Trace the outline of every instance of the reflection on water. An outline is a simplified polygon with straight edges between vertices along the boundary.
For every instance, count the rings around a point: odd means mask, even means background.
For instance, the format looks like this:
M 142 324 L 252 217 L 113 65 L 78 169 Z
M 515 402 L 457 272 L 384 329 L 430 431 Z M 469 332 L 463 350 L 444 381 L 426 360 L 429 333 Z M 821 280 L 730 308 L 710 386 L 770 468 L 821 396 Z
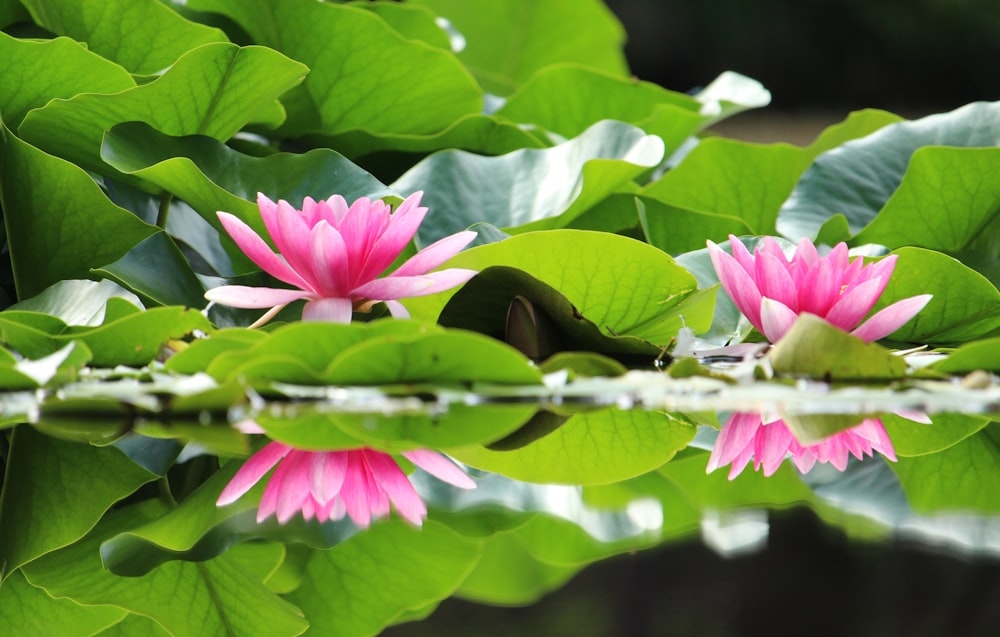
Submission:
M 532 606 L 513 608 L 485 606 L 455 599 L 447 600 L 425 621 L 392 627 L 383 633 L 387 637 L 419 637 L 435 635 L 546 637 L 556 635 L 583 637 L 692 635 L 727 636 L 784 635 L 821 635 L 939 637 L 943 635 L 993 635 L 1000 624 L 1000 561 L 992 557 L 973 558 L 929 549 L 926 545 L 905 540 L 872 543 L 852 541 L 823 523 L 806 508 L 767 514 L 770 533 L 762 550 L 724 559 L 696 539 L 676 543 L 591 565 L 562 588 Z

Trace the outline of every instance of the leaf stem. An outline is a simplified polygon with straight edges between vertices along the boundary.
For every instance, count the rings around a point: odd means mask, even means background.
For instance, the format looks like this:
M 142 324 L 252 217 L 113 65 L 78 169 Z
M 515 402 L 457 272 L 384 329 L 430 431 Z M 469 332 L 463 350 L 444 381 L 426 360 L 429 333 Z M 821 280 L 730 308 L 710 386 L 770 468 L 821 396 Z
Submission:
M 165 230 L 169 214 L 170 207 L 173 196 L 171 193 L 165 193 L 161 196 L 156 221 L 156 225 Z

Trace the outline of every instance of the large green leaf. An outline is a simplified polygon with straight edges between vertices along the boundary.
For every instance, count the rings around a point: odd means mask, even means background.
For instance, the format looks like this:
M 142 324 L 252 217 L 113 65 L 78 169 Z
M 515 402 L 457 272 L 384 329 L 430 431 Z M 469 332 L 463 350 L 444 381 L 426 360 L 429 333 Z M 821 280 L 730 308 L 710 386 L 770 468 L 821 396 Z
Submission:
M 261 583 L 261 577 L 246 568 L 237 550 L 203 563 L 170 562 L 141 577 L 122 577 L 105 570 L 100 561 L 99 546 L 105 539 L 164 512 L 164 505 L 154 500 L 110 514 L 83 540 L 34 562 L 23 570 L 29 582 L 44 589 L 54 598 L 68 598 L 85 605 L 112 605 L 152 619 L 174 636 L 215 634 L 246 635 L 299 635 L 308 625 L 295 607 L 276 596 Z
M 778 230 L 788 238 L 815 237 L 821 226 L 836 213 L 844 215 L 852 233 L 858 233 L 876 217 L 900 186 L 914 153 L 923 146 L 994 147 L 1000 142 L 1000 103 L 980 103 L 965 106 L 949 113 L 934 115 L 917 120 L 891 124 L 866 137 L 842 145 L 821 155 L 806 172 L 782 208 L 778 219 Z M 950 179 L 946 185 L 948 192 L 966 198 L 969 185 Z M 939 180 L 940 175 L 920 169 L 919 176 Z M 945 153 L 938 158 L 953 159 L 952 153 Z M 974 164 L 970 168 L 974 174 L 982 170 Z M 940 197 L 952 196 L 941 191 Z M 963 219 L 957 226 L 967 225 Z M 969 159 L 976 162 L 974 154 Z
M 24 4 L 37 24 L 56 34 L 68 36 L 87 45 L 94 52 L 121 65 L 136 74 L 151 74 L 163 71 L 189 50 L 208 43 L 226 41 L 225 35 L 219 30 L 188 21 L 157 0 L 23 0 Z
M 562 226 L 611 193 L 629 186 L 634 178 L 662 160 L 664 148 L 662 140 L 621 122 L 606 121 L 596 124 L 574 139 L 549 149 L 524 149 L 497 157 L 486 157 L 462 151 L 445 151 L 426 158 L 391 185 L 403 195 L 420 190 L 426 191 L 423 202 L 430 210 L 418 233 L 419 241 L 424 245 L 478 222 L 487 222 L 499 227 L 522 227 L 532 222 L 532 229 Z M 563 175 L 556 181 L 552 175 Z
M 514 0 L 506 2 L 473 5 L 461 0 L 415 0 L 416 4 L 429 7 L 438 15 L 448 19 L 464 38 L 467 45 L 458 55 L 487 91 L 500 95 L 509 94 L 539 69 L 560 62 L 572 62 L 620 76 L 628 74 L 623 49 L 624 31 L 610 10 L 597 0 L 580 0 L 571 4 L 554 0 Z
M 113 504 L 157 477 L 130 460 L 116 448 L 106 447 L 101 448 L 64 441 L 40 434 L 27 425 L 23 425 L 14 431 L 0 506 L 0 563 L 5 577 L 21 566 L 49 552 L 71 544 L 86 534 Z
M 81 93 L 114 93 L 134 87 L 136 83 L 125 69 L 100 57 L 80 44 L 67 38 L 39 41 L 17 39 L 0 32 L 0 58 L 8 61 L 0 78 L 0 110 L 7 125 L 15 131 L 27 112 L 43 105 L 53 98 L 67 99 Z
M 418 531 L 398 521 L 376 523 L 368 530 L 329 550 L 312 552 L 302 585 L 287 597 L 300 607 L 317 633 L 332 636 L 375 635 L 406 612 L 423 608 L 448 597 L 457 589 L 479 557 L 480 546 L 436 522 L 428 521 Z
M 406 39 L 375 13 L 352 6 L 301 0 L 189 0 L 187 6 L 194 10 L 221 13 L 234 20 L 259 44 L 271 47 L 307 65 L 311 70 L 302 87 L 285 98 L 290 118 L 282 131 L 291 137 L 310 132 L 339 133 L 358 129 L 376 133 L 430 134 L 442 130 L 460 117 L 481 111 L 482 98 L 478 87 L 453 54 L 418 41 Z
M 774 234 L 779 209 L 816 155 L 847 140 L 866 135 L 899 118 L 880 111 L 855 112 L 842 122 L 826 129 L 811 146 L 800 148 L 784 144 L 754 144 L 722 138 L 705 139 L 689 153 L 678 166 L 639 193 L 645 208 L 644 228 L 651 243 L 672 254 L 703 248 L 706 238 L 720 243 L 730 234 Z
M 108 167 L 99 159 L 104 132 L 116 124 L 128 121 L 142 121 L 166 134 L 177 135 L 206 135 L 222 140 L 228 139 L 272 103 L 276 97 L 300 82 L 309 69 L 268 48 L 251 46 L 242 48 L 226 42 L 201 46 L 185 54 L 161 76 L 151 83 L 110 95 L 82 94 L 68 100 L 54 101 L 26 116 L 18 132 L 27 140 L 43 149 L 99 172 L 108 172 Z
M 575 65 L 560 64 L 544 68 L 533 76 L 496 111 L 496 115 L 526 124 L 534 124 L 567 138 L 577 136 L 594 123 L 604 119 L 611 119 L 630 123 L 662 138 L 668 151 L 674 149 L 712 119 L 698 112 L 703 104 L 692 96 L 667 90 L 651 83 L 628 79 Z
M 0 201 L 5 212 L 4 219 L 16 287 L 20 299 L 33 296 L 59 280 L 88 278 L 90 269 L 118 259 L 137 243 L 154 232 L 156 228 L 141 221 L 133 215 L 111 203 L 85 171 L 69 163 L 41 152 L 3 128 L 0 132 Z
M 94 269 L 94 272 L 111 278 L 144 297 L 150 304 L 163 305 L 181 305 L 189 307 L 204 307 L 208 303 L 203 296 L 205 289 L 173 239 L 163 232 L 157 232 L 139 243 L 120 259 Z
M 450 451 L 455 457 L 469 465 L 529 482 L 590 485 L 608 483 L 630 478 L 658 467 L 668 461 L 691 440 L 695 432 L 694 426 L 662 413 L 608 410 L 577 414 L 552 433 L 530 444 L 511 451 L 492 451 L 482 447 L 464 447 Z
M 481 270 L 497 264 L 517 268 L 561 292 L 585 316 L 609 335 L 634 336 L 659 345 L 666 345 L 685 324 L 697 333 L 707 330 L 711 323 L 714 290 L 698 290 L 694 277 L 663 252 L 639 241 L 605 233 L 571 230 L 554 230 L 528 233 L 465 251 L 448 262 L 449 266 Z M 410 299 L 407 304 L 414 316 L 434 320 L 452 295 L 454 291 L 429 297 Z
M 895 301 L 920 294 L 932 293 L 933 299 L 917 316 L 890 336 L 893 340 L 912 343 L 957 344 L 993 334 L 1000 328 L 1000 292 L 986 278 L 949 256 L 920 248 L 901 248 L 893 252 L 898 258 L 893 274 L 883 294 L 874 307 L 876 311 Z
M 873 243 L 892 248 L 910 245 L 939 250 L 957 251 L 964 248 L 979 236 L 1000 210 L 1000 185 L 993 177 L 1000 169 L 1000 148 L 984 148 L 928 147 L 916 150 L 913 154 L 901 183 L 875 218 L 852 241 L 857 244 Z
M 186 201 L 222 234 L 231 254 L 240 253 L 223 231 L 215 212 L 222 210 L 240 217 L 263 236 L 267 236 L 256 204 L 257 192 L 262 193 L 274 200 L 284 199 L 299 207 L 306 196 L 319 200 L 338 193 L 350 202 L 360 197 L 378 198 L 391 193 L 373 176 L 334 151 L 326 149 L 315 149 L 301 154 L 281 153 L 260 157 L 245 155 L 208 136 L 175 137 L 161 133 L 142 122 L 129 122 L 115 126 L 105 135 L 101 151 L 101 158 L 118 171 L 138 178 Z
M 123 609 L 107 606 L 82 606 L 68 599 L 53 599 L 43 590 L 28 583 L 20 572 L 15 572 L 0 586 L 0 625 L 12 635 L 59 635 L 67 637 L 88 637 L 122 620 L 128 614 Z

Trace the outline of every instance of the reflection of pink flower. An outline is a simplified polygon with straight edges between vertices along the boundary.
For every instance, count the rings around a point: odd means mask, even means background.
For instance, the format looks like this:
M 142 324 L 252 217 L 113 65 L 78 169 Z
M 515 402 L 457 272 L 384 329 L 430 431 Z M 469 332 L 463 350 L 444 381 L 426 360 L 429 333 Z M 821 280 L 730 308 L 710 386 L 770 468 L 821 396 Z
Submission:
M 755 470 L 763 469 L 764 476 L 770 476 L 777 470 L 786 457 L 790 457 L 801 473 L 807 473 L 818 462 L 822 464 L 828 463 L 842 471 L 846 468 L 850 454 L 860 460 L 876 451 L 893 461 L 897 459 L 891 442 L 880 419 L 876 418 L 867 418 L 858 425 L 833 435 L 816 444 L 802 445 L 795 438 L 783 420 L 776 419 L 766 422 L 758 413 L 734 413 L 725 424 L 713 448 L 705 471 L 710 472 L 731 463 L 729 475 L 730 481 L 740 474 L 752 458 Z M 926 417 L 907 413 L 906 417 L 926 421 Z
M 231 285 L 211 289 L 205 295 L 208 300 L 238 308 L 271 308 L 261 322 L 265 322 L 291 301 L 306 299 L 302 319 L 346 323 L 351 321 L 353 310 L 367 311 L 375 302 L 384 301 L 394 317 L 405 318 L 409 315 L 398 299 L 432 294 L 463 284 L 476 273 L 472 270 L 454 269 L 430 272 L 464 248 L 477 234 L 470 231 L 460 232 L 444 238 L 420 251 L 387 276 L 378 278 L 397 258 L 413 237 L 427 210 L 419 205 L 421 192 L 409 196 L 391 215 L 389 206 L 380 200 L 359 199 L 349 206 L 339 194 L 318 202 L 306 197 L 301 212 L 283 200 L 276 203 L 259 193 L 258 203 L 266 230 L 278 251 L 278 255 L 245 223 L 232 214 L 218 212 L 220 221 L 242 251 L 263 270 L 297 289 L 259 288 Z
M 754 327 L 773 344 L 786 333 L 801 312 L 814 314 L 868 342 L 879 340 L 897 330 L 921 310 L 931 300 L 931 295 L 920 295 L 900 300 L 886 307 L 858 325 L 870 311 L 884 290 L 895 266 L 896 256 L 892 255 L 866 266 L 861 258 L 849 259 L 847 245 L 841 242 L 826 256 L 820 258 L 814 245 L 806 238 L 800 242 L 790 262 L 776 241 L 769 237 L 751 254 L 737 238 L 730 235 L 732 257 L 712 242 L 707 242 L 711 259 L 722 286 Z
M 216 505 L 221 506 L 233 503 L 256 484 L 275 464 L 279 465 L 267 483 L 257 514 L 258 522 L 275 513 L 280 524 L 285 523 L 299 510 L 307 520 L 314 517 L 321 521 L 342 519 L 346 513 L 359 527 L 367 527 L 373 518 L 380 518 L 389 514 L 390 502 L 403 518 L 419 527 L 427 513 L 424 503 L 394 459 L 388 454 L 367 448 L 345 451 L 309 451 L 297 450 L 277 442 L 271 442 L 246 461 L 220 495 Z M 437 452 L 426 450 L 414 450 L 402 453 L 408 460 L 441 480 L 462 488 L 475 488 L 475 483 L 459 467 Z

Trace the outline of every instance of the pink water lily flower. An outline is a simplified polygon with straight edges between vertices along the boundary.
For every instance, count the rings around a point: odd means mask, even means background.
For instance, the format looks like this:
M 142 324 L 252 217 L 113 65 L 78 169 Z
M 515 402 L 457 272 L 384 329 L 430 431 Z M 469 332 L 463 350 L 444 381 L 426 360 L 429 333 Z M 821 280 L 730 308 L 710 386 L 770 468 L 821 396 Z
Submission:
M 709 240 L 708 247 L 713 265 L 723 287 L 752 325 L 773 344 L 785 334 L 801 313 L 810 313 L 821 317 L 833 325 L 869 342 L 884 338 L 901 327 L 926 306 L 932 295 L 923 294 L 900 300 L 884 308 L 862 323 L 884 290 L 895 267 L 896 255 L 891 255 L 866 266 L 862 258 L 849 259 L 847 244 L 839 243 L 825 257 L 820 257 L 813 243 L 807 239 L 800 240 L 792 260 L 787 259 L 774 237 L 765 237 L 762 248 L 758 246 L 752 255 L 735 236 L 730 234 L 731 256 Z
M 722 429 L 711 453 L 706 470 L 709 473 L 730 463 L 729 480 L 735 479 L 752 460 L 756 471 L 762 469 L 765 476 L 771 476 L 788 456 L 802 474 L 808 473 L 816 463 L 829 463 L 842 472 L 846 469 L 850 454 L 859 460 L 877 451 L 891 461 L 898 460 L 891 441 L 880 418 L 866 418 L 860 424 L 831 436 L 816 444 L 806 445 L 799 443 L 783 420 L 776 418 L 765 419 L 759 413 L 736 413 L 731 416 Z M 931 423 L 925 414 L 911 412 L 899 412 L 901 416 L 921 423 Z
M 358 527 L 367 528 L 372 520 L 388 516 L 391 506 L 408 522 L 420 527 L 427 513 L 426 507 L 407 477 L 391 455 L 368 448 L 340 451 L 310 451 L 298 450 L 278 442 L 271 442 L 245 462 L 219 496 L 217 506 L 230 505 L 249 490 L 277 465 L 266 486 L 257 513 L 258 523 L 275 513 L 279 523 L 284 524 L 300 510 L 305 520 L 315 518 L 322 522 L 342 519 L 346 514 Z M 459 488 L 474 488 L 475 484 L 469 476 L 443 455 L 433 451 L 421 449 L 403 452 L 403 456 L 432 475 Z
M 258 193 L 258 204 L 264 224 L 278 254 L 245 223 L 231 213 L 219 212 L 218 216 L 223 226 L 243 252 L 264 271 L 296 289 L 225 285 L 210 290 L 204 295 L 208 300 L 232 307 L 256 309 L 271 308 L 256 324 L 263 324 L 290 302 L 305 298 L 302 320 L 350 323 L 353 310 L 366 311 L 377 302 L 385 302 L 394 318 L 408 318 L 408 312 L 398 299 L 433 294 L 462 284 L 475 275 L 475 271 L 456 268 L 430 272 L 463 249 L 477 234 L 471 231 L 460 232 L 444 238 L 420 251 L 388 275 L 379 278 L 408 245 L 428 210 L 419 205 L 422 192 L 416 192 L 405 199 L 394 213 L 380 200 L 359 199 L 349 206 L 343 197 L 336 195 L 318 202 L 306 197 L 301 212 L 284 200 L 274 201 Z

